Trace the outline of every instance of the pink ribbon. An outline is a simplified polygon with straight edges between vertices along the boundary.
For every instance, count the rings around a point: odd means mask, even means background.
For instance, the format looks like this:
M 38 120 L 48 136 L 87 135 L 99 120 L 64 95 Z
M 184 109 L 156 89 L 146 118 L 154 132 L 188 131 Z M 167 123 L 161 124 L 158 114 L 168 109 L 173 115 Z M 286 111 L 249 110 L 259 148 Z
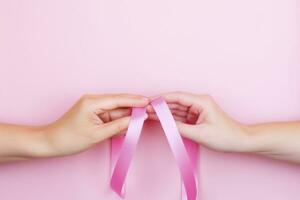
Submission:
M 183 140 L 178 130 L 174 119 L 170 110 L 169 109 L 167 104 L 162 97 L 160 97 L 152 101 L 151 103 L 160 121 L 177 164 L 179 168 L 183 184 L 182 189 L 183 199 L 192 200 L 197 200 L 197 181 L 195 173 L 196 164 L 197 158 L 196 159 L 197 151 L 197 145 L 189 140 Z M 137 145 L 146 116 L 146 108 L 133 108 L 130 123 L 124 139 L 112 139 L 112 151 L 111 153 L 112 165 L 115 165 L 112 175 L 110 184 L 112 189 L 121 197 L 124 197 L 124 185 L 126 176 Z

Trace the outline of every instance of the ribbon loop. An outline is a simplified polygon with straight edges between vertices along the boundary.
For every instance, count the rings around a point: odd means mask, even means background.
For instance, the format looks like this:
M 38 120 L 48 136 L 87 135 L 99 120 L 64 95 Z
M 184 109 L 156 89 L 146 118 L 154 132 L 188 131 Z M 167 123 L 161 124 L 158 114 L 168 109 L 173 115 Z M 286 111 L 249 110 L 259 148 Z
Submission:
M 194 171 L 194 167 L 192 164 L 184 143 L 177 128 L 175 121 L 170 110 L 169 109 L 167 104 L 162 97 L 160 97 L 152 101 L 151 103 L 160 121 L 177 164 L 179 168 L 187 200 L 197 200 L 197 182 L 196 177 Z M 139 139 L 144 122 L 146 118 L 146 108 L 133 108 L 131 119 L 125 138 L 123 143 L 112 175 L 111 182 L 111 188 L 118 194 L 122 197 L 124 197 L 123 189 L 125 180 L 129 167 L 131 161 Z

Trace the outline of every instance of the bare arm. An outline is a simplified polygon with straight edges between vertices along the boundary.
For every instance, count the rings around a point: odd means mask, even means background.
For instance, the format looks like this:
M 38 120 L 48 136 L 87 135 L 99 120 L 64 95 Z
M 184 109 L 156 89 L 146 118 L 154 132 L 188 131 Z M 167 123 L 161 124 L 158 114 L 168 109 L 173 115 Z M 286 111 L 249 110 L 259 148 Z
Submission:
M 300 163 L 300 122 L 276 122 L 270 123 L 260 124 L 248 126 L 247 130 L 248 130 L 250 136 L 252 136 L 254 145 L 254 151 L 257 153 L 268 156 L 273 158 L 295 162 Z
M 183 92 L 173 92 L 162 94 L 166 100 L 177 122 L 177 125 L 182 135 L 195 141 L 207 147 L 218 151 L 229 152 L 250 153 L 259 154 L 273 158 L 295 162 L 300 164 L 300 122 L 279 122 L 251 125 L 246 125 L 236 121 L 226 114 L 214 101 L 209 95 L 199 95 Z M 150 119 L 156 119 L 156 116 L 151 106 L 147 107 Z
M 125 94 L 110 94 L 108 95 L 85 95 L 66 113 L 56 121 L 48 125 L 35 127 L 31 126 L 25 126 L 4 124 L 0 124 L 0 162 L 4 162 L 18 160 L 23 160 L 33 158 L 61 156 L 70 155 L 84 151 L 94 145 L 127 129 L 130 118 L 131 107 L 145 107 L 148 103 L 148 99 L 141 96 Z
M 42 127 L 35 127 L 15 125 L 4 124 L 0 124 L 0 162 L 10 161 L 15 160 L 23 160 L 27 158 L 34 157 L 38 157 L 50 154 L 50 148 L 47 142 L 47 138 L 45 133 L 45 129 Z

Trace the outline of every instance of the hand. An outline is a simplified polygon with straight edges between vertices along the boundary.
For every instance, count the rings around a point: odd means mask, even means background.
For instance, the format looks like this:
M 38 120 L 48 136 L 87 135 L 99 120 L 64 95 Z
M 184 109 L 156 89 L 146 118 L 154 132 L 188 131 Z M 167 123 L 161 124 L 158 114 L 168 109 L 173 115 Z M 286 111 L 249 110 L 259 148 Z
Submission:
M 51 150 L 48 156 L 62 156 L 77 153 L 85 150 L 95 144 L 122 132 L 127 129 L 130 119 L 131 107 L 145 107 L 148 103 L 148 99 L 141 96 L 125 94 L 110 94 L 106 95 L 84 95 L 70 110 L 54 123 L 49 125 L 44 128 L 49 145 Z
M 209 95 L 198 95 L 182 92 L 173 92 L 169 93 L 161 94 L 165 99 L 177 123 L 178 128 L 181 134 L 185 137 L 195 141 L 208 147 L 215 150 L 229 152 L 243 152 L 252 151 L 252 143 L 250 139 L 250 135 L 248 134 L 246 126 L 234 120 L 227 115 L 222 110 Z M 146 107 L 150 119 L 158 119 L 153 109 L 150 105 Z M 154 99 L 155 97 L 150 98 Z

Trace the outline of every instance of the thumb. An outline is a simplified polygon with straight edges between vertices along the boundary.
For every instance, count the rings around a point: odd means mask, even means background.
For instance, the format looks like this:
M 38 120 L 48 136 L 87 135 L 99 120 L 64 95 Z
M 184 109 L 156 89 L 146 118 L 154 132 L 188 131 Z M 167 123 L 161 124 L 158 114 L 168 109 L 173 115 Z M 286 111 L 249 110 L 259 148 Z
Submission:
M 103 124 L 103 126 L 101 126 L 101 137 L 104 139 L 106 139 L 118 134 L 123 131 L 127 129 L 130 121 L 130 116 L 126 116 L 107 123 Z
M 202 139 L 202 133 L 201 135 L 202 129 L 203 128 L 199 125 L 194 125 L 188 124 L 178 121 L 176 121 L 177 127 L 179 131 L 182 136 L 192 140 L 198 143 L 201 143 Z

